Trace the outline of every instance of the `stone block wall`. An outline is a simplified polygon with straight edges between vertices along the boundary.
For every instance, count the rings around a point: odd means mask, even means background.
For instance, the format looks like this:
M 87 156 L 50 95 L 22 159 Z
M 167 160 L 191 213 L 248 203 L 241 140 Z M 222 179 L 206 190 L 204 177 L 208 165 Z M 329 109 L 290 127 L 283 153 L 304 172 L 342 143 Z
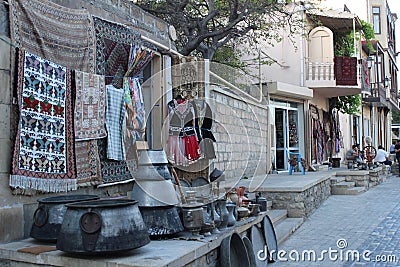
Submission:
M 12 192 L 9 186 L 9 175 L 11 167 L 11 160 L 14 140 L 13 139 L 11 133 L 15 132 L 15 127 L 16 123 L 10 123 L 16 120 L 17 116 L 17 106 L 12 104 L 11 93 L 12 57 L 15 57 L 11 53 L 12 48 L 9 31 L 10 27 L 7 1 L 0 2 L 0 122 L 0 235 L 0 242 L 5 242 L 20 239 L 28 236 L 32 222 L 32 216 L 37 204 L 36 200 L 39 198 L 52 196 L 57 194 L 36 195 L 38 194 L 32 190 L 27 190 L 17 189 Z M 106 0 L 88 1 L 80 0 L 76 1 L 72 0 L 52 0 L 53 2 L 65 7 L 79 9 L 85 8 L 93 15 L 118 23 L 122 23 L 133 28 L 145 36 L 166 46 L 170 45 L 168 33 L 168 24 L 142 10 L 136 6 L 129 0 Z M 128 191 L 132 190 L 132 183 L 123 185 L 103 188 L 102 189 L 86 188 L 73 192 L 77 194 L 90 193 L 99 195 L 103 197 L 112 196 L 122 196 L 126 195 Z
M 252 102 L 247 99 L 238 97 L 233 94 L 224 93 L 224 90 L 211 90 L 210 95 L 214 117 L 213 131 L 216 139 L 216 153 L 217 157 L 213 166 L 225 171 L 225 175 L 227 179 L 239 179 L 243 177 L 251 178 L 252 176 L 267 173 L 267 119 L 268 111 L 266 106 L 258 105 Z
M 272 201 L 272 209 L 286 209 L 288 212 L 288 217 L 307 217 L 313 213 L 331 194 L 330 179 L 327 179 L 309 188 L 302 192 L 262 192 L 263 196 L 268 199 L 266 200 Z

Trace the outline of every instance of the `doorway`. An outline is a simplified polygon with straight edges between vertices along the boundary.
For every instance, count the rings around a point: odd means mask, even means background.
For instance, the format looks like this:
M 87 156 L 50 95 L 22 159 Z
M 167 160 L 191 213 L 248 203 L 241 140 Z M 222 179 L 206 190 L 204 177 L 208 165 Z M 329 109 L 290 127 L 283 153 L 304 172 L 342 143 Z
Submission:
M 274 124 L 274 134 L 273 132 L 275 142 L 271 143 L 272 149 L 272 157 L 274 169 L 278 171 L 288 171 L 288 156 L 287 151 L 298 153 L 302 151 L 303 144 L 299 137 L 304 135 L 302 111 L 296 106 L 300 105 L 296 103 L 286 102 L 284 107 L 280 101 L 279 106 L 272 107 L 272 117 Z

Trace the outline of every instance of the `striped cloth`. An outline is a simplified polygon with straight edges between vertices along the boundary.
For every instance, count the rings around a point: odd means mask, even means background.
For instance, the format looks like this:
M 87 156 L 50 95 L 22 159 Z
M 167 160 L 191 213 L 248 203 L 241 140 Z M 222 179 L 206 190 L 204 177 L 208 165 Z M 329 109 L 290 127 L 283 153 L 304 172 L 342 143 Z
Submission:
M 125 156 L 123 144 L 123 132 L 125 132 L 125 119 L 126 109 L 124 103 L 124 90 L 115 88 L 113 85 L 106 85 L 107 97 L 106 116 L 107 140 L 107 158 L 115 160 L 125 160 Z

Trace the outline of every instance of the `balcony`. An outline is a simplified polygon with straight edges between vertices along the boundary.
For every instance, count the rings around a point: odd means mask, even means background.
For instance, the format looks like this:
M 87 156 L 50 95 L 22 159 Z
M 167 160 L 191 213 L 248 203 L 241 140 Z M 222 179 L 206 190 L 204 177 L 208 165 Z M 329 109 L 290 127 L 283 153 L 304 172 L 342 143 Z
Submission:
M 373 106 L 380 107 L 386 107 L 393 111 L 399 112 L 400 111 L 399 102 L 399 97 L 398 93 L 393 90 L 384 87 L 383 83 L 371 83 L 371 94 L 369 95 L 364 95 L 363 98 L 363 102 L 365 103 L 369 103 Z
M 305 85 L 321 95 L 328 97 L 333 97 L 349 95 L 360 94 L 362 89 L 361 74 L 361 64 L 359 64 L 356 58 L 344 57 L 335 57 L 333 62 L 318 62 L 307 60 L 306 61 Z
M 371 94 L 369 95 L 363 96 L 363 102 L 370 103 L 374 106 L 384 107 L 388 107 L 387 93 L 386 90 L 382 84 L 383 83 L 372 83 L 370 84 L 371 88 Z

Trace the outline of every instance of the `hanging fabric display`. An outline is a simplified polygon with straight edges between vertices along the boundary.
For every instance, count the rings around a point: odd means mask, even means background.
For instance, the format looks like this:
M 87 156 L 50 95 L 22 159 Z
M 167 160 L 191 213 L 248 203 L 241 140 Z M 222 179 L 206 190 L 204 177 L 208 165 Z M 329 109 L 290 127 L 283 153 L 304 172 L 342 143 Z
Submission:
M 11 38 L 16 46 L 20 47 L 36 55 L 71 69 L 95 73 L 95 37 L 92 17 L 86 9 L 73 9 L 62 6 L 46 0 L 13 0 L 8 2 L 10 3 L 10 28 Z
M 102 138 L 106 137 L 105 120 L 106 119 L 105 112 L 106 93 L 104 76 L 86 73 L 79 71 L 75 71 L 76 94 L 75 107 L 75 136 L 76 140 L 85 140 Z
M 140 40 L 140 35 L 132 30 L 125 26 L 107 21 L 97 17 L 93 17 L 96 40 L 96 73 L 102 75 L 106 75 L 106 84 L 112 84 L 117 88 L 123 88 L 123 81 L 120 77 L 125 75 L 128 69 L 129 56 L 132 42 L 136 43 Z
M 47 192 L 64 192 L 76 189 L 76 173 L 74 149 L 74 141 L 71 84 L 71 72 L 66 68 L 27 52 L 20 50 L 18 54 L 18 92 L 20 115 L 12 165 L 12 172 L 10 178 L 10 187 L 30 188 Z
M 143 140 L 146 127 L 145 109 L 142 92 L 140 81 L 138 77 L 135 77 L 141 72 L 154 56 L 154 52 L 136 45 L 131 45 L 130 53 L 129 54 L 128 69 L 124 76 L 123 83 L 125 102 L 127 109 L 127 129 L 126 136 L 132 144 L 137 140 Z
M 200 150 L 195 128 L 195 112 L 191 103 L 186 100 L 174 100 L 169 103 L 169 126 L 168 149 L 168 159 L 173 163 L 179 165 L 186 166 L 200 158 Z
M 125 129 L 125 115 L 126 111 L 124 103 L 124 94 L 122 90 L 116 88 L 112 85 L 106 85 L 107 97 L 106 117 L 107 139 L 107 158 L 115 160 L 125 160 L 125 156 L 122 135 Z
M 95 140 L 91 140 L 89 141 L 83 141 L 75 142 L 76 165 L 77 171 L 77 182 L 78 186 L 88 186 L 100 184 L 102 183 L 100 168 L 100 160 L 98 152 L 97 141 Z
M 201 99 L 194 99 L 193 104 L 195 112 L 195 128 L 202 156 L 206 159 L 212 159 L 216 158 L 214 146 L 214 142 L 217 142 L 211 130 L 213 122 L 211 109 L 209 105 L 205 100 Z

